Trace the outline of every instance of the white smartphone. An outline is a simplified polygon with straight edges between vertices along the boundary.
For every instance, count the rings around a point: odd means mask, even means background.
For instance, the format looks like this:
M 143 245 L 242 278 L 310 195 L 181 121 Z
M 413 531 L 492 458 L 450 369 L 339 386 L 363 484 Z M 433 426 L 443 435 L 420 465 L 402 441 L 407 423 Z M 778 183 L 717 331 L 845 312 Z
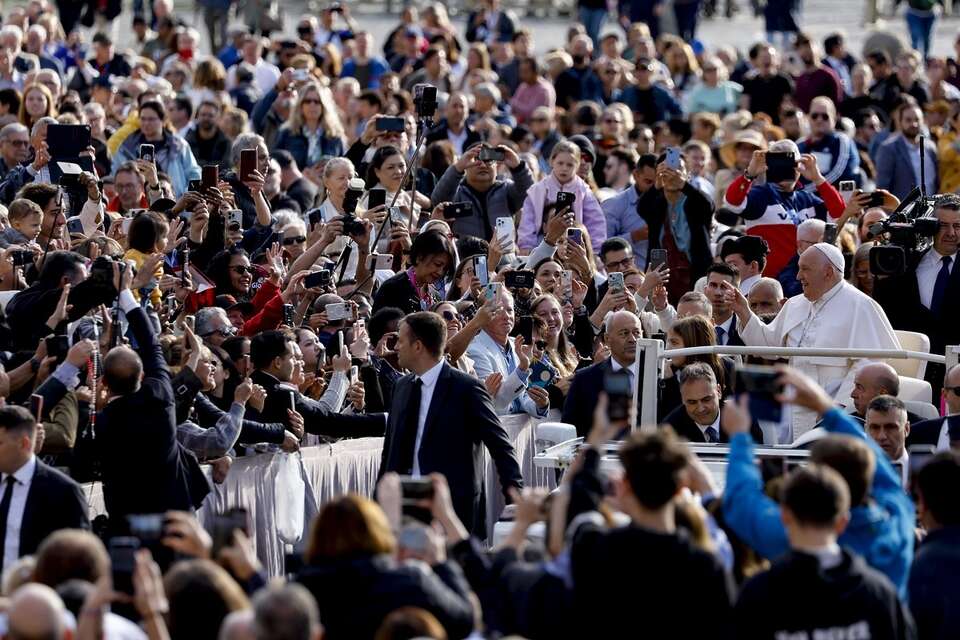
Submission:
M 394 256 L 391 254 L 385 254 L 373 253 L 368 256 L 367 263 L 367 270 L 392 270 L 394 260 Z
M 353 318 L 353 307 L 348 303 L 333 303 L 325 306 L 324 309 L 327 315 L 327 321 L 352 320 Z
M 232 231 L 242 230 L 243 217 L 243 213 L 241 209 L 231 209 L 227 211 L 226 218 L 226 229 Z
M 479 255 L 474 258 L 474 267 L 475 275 L 479 280 L 482 285 L 487 285 L 489 282 L 489 273 L 487 265 L 487 256 Z
M 359 376 L 359 372 L 358 367 L 354 365 L 350 369 L 350 384 L 353 384 L 357 382 Z
M 573 272 L 570 270 L 564 270 L 561 275 L 561 294 L 564 301 L 572 300 L 573 290 Z
M 839 181 L 839 186 L 838 190 L 842 197 L 845 203 L 849 203 L 856 189 L 856 185 L 855 181 L 849 180 Z
M 509 217 L 501 217 L 496 219 L 496 238 L 508 253 L 515 253 L 515 228 L 513 218 Z
M 608 275 L 608 289 L 614 293 L 623 293 L 625 290 L 624 274 L 620 272 L 613 272 Z

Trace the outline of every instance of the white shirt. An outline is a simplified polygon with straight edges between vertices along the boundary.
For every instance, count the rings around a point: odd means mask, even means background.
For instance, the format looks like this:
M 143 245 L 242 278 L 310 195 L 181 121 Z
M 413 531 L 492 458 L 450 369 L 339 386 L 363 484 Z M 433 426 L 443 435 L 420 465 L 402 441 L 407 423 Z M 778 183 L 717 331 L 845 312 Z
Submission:
M 742 280 L 739 286 L 741 293 L 745 296 L 747 296 L 754 285 L 763 277 L 759 274 L 757 274 Z
M 718 340 L 718 344 L 725 345 L 729 343 L 730 334 L 732 330 L 733 324 L 736 320 L 736 314 L 731 314 L 730 318 L 722 324 L 714 326 L 723 329 L 723 333 L 722 338 Z
M 255 82 L 261 94 L 267 93 L 275 86 L 281 75 L 279 68 L 261 58 L 257 62 L 254 66 L 254 74 Z M 227 86 L 231 88 L 236 87 L 236 76 L 237 64 L 228 70 L 227 79 Z
M 467 127 L 464 125 L 460 134 L 455 134 L 448 126 L 447 133 L 447 138 L 454 148 L 458 155 L 463 155 L 463 147 L 466 141 L 468 133 Z
M 905 446 L 902 456 L 897 460 L 892 461 L 893 465 L 900 464 L 901 480 L 903 488 L 908 488 L 909 470 L 910 467 L 909 462 L 909 454 Z
M 920 300 L 924 307 L 930 309 L 932 302 L 932 298 L 937 277 L 942 267 L 942 258 L 945 257 L 931 247 L 917 265 L 916 271 L 916 275 L 919 292 Z M 952 259 L 949 266 L 949 273 L 952 275 L 958 257 L 955 252 L 951 257 Z
M 417 378 L 422 382 L 421 391 L 421 397 L 417 425 L 417 431 L 414 449 L 412 472 L 412 477 L 417 477 L 421 476 L 418 458 L 425 424 L 438 377 L 446 361 L 441 359 L 437 364 Z
M 16 480 L 13 486 L 4 541 L 4 566 L 8 567 L 20 557 L 19 551 L 22 522 L 27 498 L 36 468 L 36 457 L 31 454 L 29 460 L 12 475 Z M 6 490 L 6 485 L 8 474 L 1 474 L 0 479 L 0 499 Z
M 707 429 L 712 427 L 715 431 L 719 442 L 720 433 L 720 413 L 718 412 L 717 416 L 712 424 L 706 425 L 702 425 L 693 421 L 700 430 L 703 435 L 705 443 L 710 443 L 711 441 L 707 434 Z

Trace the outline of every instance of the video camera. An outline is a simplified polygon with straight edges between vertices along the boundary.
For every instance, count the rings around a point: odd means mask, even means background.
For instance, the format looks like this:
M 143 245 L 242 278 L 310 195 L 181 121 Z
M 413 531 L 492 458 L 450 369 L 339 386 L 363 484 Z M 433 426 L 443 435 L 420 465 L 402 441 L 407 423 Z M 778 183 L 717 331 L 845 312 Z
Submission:
M 886 243 L 870 248 L 869 259 L 870 270 L 873 275 L 888 276 L 903 274 L 906 270 L 909 256 L 925 248 L 926 239 L 935 236 L 939 229 L 939 221 L 933 214 L 937 201 L 937 197 L 925 196 L 920 186 L 913 189 L 907 197 L 887 219 L 873 224 L 869 228 L 868 239 L 878 239 L 883 235 L 887 236 Z

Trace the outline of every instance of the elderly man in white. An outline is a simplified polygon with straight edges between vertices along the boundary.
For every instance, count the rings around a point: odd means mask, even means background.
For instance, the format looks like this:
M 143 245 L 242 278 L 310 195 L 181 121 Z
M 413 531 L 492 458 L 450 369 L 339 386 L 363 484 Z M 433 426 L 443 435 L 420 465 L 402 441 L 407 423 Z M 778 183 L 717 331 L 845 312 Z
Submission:
M 724 284 L 737 316 L 740 335 L 747 346 L 779 346 L 847 349 L 901 349 L 900 344 L 882 308 L 872 299 L 858 290 L 843 279 L 844 261 L 840 250 L 832 244 L 818 243 L 806 249 L 800 257 L 798 278 L 803 288 L 803 295 L 790 298 L 784 305 L 774 321 L 767 325 L 751 312 L 747 299 L 735 286 Z M 790 357 L 790 364 L 813 378 L 839 401 L 847 401 L 852 390 L 856 370 L 865 362 L 857 359 L 813 356 Z M 810 411 L 795 409 L 792 415 L 792 435 L 795 440 L 814 426 L 817 416 Z

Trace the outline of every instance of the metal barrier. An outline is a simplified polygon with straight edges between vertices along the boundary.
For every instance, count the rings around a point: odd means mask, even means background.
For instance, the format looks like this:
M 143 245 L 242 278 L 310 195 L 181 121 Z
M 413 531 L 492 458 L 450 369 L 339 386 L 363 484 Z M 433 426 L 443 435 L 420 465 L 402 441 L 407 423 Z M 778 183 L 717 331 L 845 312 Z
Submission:
M 652 430 L 656 428 L 657 418 L 658 387 L 661 361 L 675 356 L 720 355 L 788 357 L 797 356 L 832 357 L 848 359 L 917 359 L 945 365 L 948 370 L 960 360 L 960 346 L 947 346 L 944 355 L 906 350 L 832 349 L 801 347 L 773 347 L 712 345 L 670 350 L 664 350 L 662 341 L 654 339 L 638 339 L 637 356 L 643 363 L 643 389 L 638 399 L 638 421 L 641 429 Z

